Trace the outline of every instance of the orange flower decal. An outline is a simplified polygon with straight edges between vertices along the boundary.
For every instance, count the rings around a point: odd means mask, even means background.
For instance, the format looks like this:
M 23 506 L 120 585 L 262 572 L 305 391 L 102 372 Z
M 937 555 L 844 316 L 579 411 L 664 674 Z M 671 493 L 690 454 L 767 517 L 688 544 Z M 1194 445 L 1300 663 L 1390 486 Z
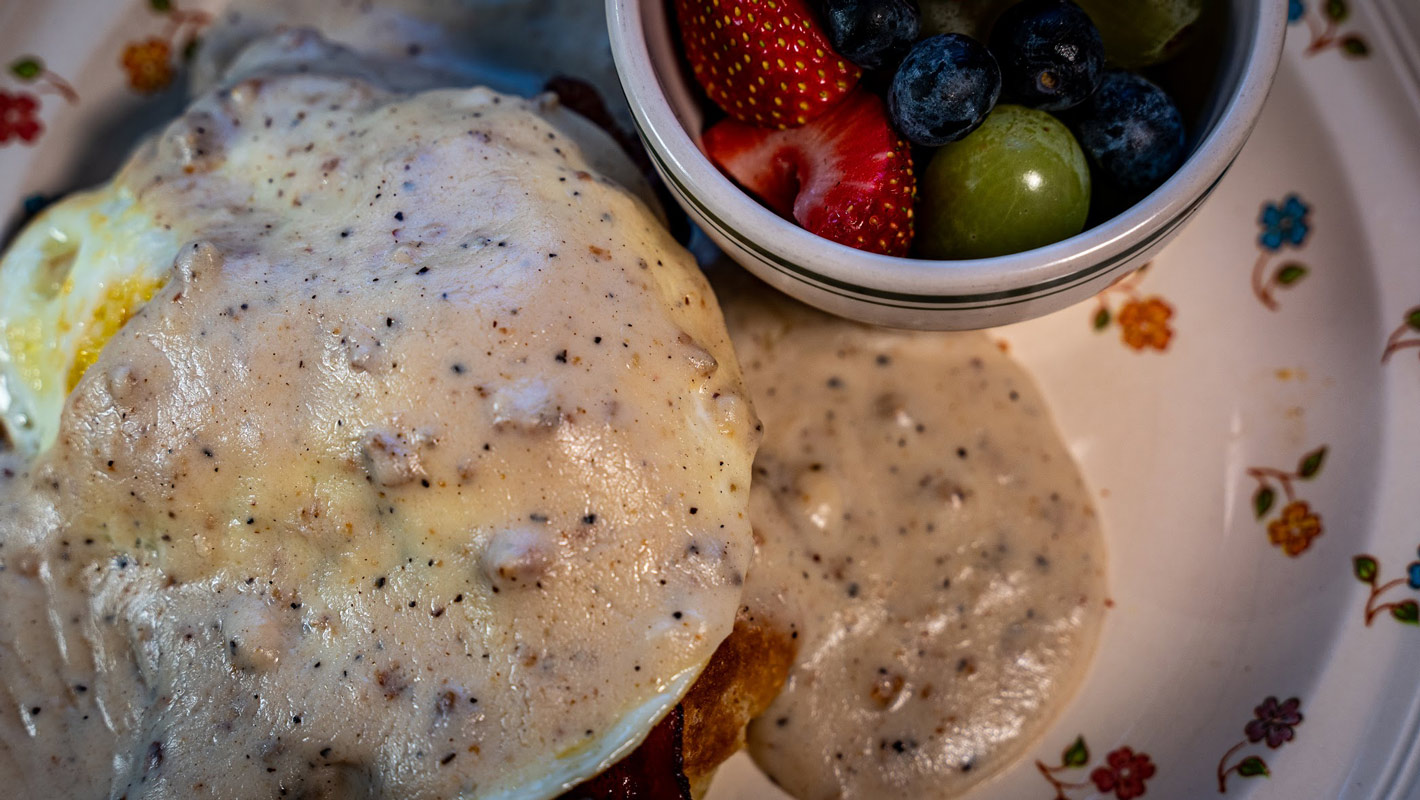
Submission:
M 1172 336 L 1172 331 L 1168 324 L 1174 310 L 1158 296 L 1152 296 L 1141 300 L 1132 300 L 1124 305 L 1119 312 L 1118 317 L 1124 343 L 1135 350 L 1154 349 L 1161 351 L 1166 350 Z
M 1281 547 L 1287 555 L 1295 557 L 1308 549 L 1313 540 L 1323 532 L 1320 516 L 1310 510 L 1306 501 L 1293 501 L 1285 507 L 1278 518 L 1269 523 L 1268 528 L 1269 541 L 1274 545 Z
M 1280 487 L 1286 498 L 1286 503 L 1279 516 L 1266 524 L 1270 543 L 1281 548 L 1286 555 L 1296 557 L 1309 549 L 1313 540 L 1324 532 L 1320 515 L 1312 510 L 1308 503 L 1297 497 L 1294 484 L 1299 481 L 1313 480 L 1320 472 L 1328 450 L 1325 445 L 1302 456 L 1295 471 L 1291 472 L 1267 467 L 1250 467 L 1246 473 L 1258 483 L 1252 499 L 1253 508 L 1258 520 L 1265 519 L 1277 500 L 1276 487 Z
M 125 49 L 122 56 L 122 65 L 127 73 L 130 86 L 136 91 L 144 93 L 156 93 L 168 87 L 172 82 L 174 74 L 171 45 L 167 41 L 155 37 L 142 42 L 130 43 Z
M 211 22 L 211 16 L 205 11 L 186 11 L 178 9 L 172 0 L 147 0 L 150 10 L 167 18 L 163 32 L 144 40 L 127 43 L 122 53 L 120 63 L 126 73 L 130 87 L 140 93 L 151 94 L 163 91 L 173 84 L 177 68 L 177 61 L 174 57 L 175 52 L 180 52 L 185 60 L 196 46 L 198 32 Z
M 1092 319 L 1092 326 L 1096 332 L 1102 332 L 1117 322 L 1121 330 L 1121 342 L 1137 352 L 1148 350 L 1165 351 L 1173 338 L 1173 330 L 1169 323 L 1175 313 L 1172 306 L 1159 295 L 1142 296 L 1137 288 L 1150 265 L 1146 264 L 1137 271 L 1118 280 L 1097 295 L 1098 307 Z M 1115 314 L 1110 299 L 1112 294 L 1124 294 L 1127 299 Z

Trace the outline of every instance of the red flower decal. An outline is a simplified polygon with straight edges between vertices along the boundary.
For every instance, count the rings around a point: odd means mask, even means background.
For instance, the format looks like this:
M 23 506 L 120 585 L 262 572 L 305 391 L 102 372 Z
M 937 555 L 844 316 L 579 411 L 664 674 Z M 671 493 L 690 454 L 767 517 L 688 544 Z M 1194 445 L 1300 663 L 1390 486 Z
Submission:
M 1119 800 L 1128 800 L 1145 795 L 1145 782 L 1154 775 L 1157 770 L 1148 755 L 1143 753 L 1135 754 L 1130 747 L 1122 747 L 1106 756 L 1106 765 L 1097 768 L 1092 772 L 1090 777 L 1099 791 L 1107 794 L 1113 792 Z
M 24 143 L 33 143 L 43 131 L 43 126 L 38 117 L 40 105 L 37 97 L 24 92 L 10 93 L 0 90 L 0 144 L 7 144 L 12 137 Z

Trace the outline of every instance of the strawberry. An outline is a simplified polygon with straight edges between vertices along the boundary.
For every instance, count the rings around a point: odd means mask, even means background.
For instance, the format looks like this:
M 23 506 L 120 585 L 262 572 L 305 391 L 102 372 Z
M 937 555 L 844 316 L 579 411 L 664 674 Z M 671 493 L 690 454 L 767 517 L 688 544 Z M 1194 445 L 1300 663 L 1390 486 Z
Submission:
M 702 140 L 707 153 L 726 173 L 780 214 L 795 219 L 802 227 L 825 238 L 863 250 L 897 256 L 908 255 L 913 235 L 913 206 L 916 188 L 910 145 L 891 127 L 882 99 L 864 90 L 854 93 L 824 116 L 800 128 L 771 131 L 726 118 L 706 131 Z
M 822 115 L 856 86 L 862 71 L 836 53 L 804 0 L 675 0 L 685 54 L 695 76 L 710 98 L 736 120 L 781 129 L 802 125 Z

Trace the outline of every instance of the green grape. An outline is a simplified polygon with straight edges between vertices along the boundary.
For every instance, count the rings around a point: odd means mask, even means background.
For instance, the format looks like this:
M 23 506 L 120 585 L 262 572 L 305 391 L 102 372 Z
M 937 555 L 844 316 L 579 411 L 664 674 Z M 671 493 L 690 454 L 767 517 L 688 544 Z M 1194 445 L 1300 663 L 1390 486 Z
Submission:
M 1001 11 L 1014 4 L 1017 0 L 919 0 L 921 15 L 922 35 L 926 36 L 947 33 L 961 33 L 984 41 L 992 24 Z
M 1091 182 L 1086 159 L 1075 138 L 1062 123 L 1046 112 L 1013 105 L 999 105 L 975 132 L 936 151 L 921 181 L 917 233 L 918 248 L 922 256 L 935 259 L 962 259 L 992 257 L 1044 246 L 1079 233 L 1084 228 L 1090 205 Z
M 1123 67 L 1133 69 L 1158 63 L 1176 54 L 1187 37 L 1187 33 L 1200 16 L 1205 0 L 1077 0 L 1099 29 L 1109 60 Z

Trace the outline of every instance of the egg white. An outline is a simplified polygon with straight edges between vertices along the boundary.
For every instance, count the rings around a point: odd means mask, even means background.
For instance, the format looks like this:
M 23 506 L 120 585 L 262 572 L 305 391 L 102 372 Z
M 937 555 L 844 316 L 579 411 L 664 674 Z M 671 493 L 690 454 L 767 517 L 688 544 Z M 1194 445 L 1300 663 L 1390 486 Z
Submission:
M 625 713 L 610 729 L 587 744 L 572 750 L 554 754 L 552 762 L 539 771 L 525 771 L 522 782 L 515 789 L 488 794 L 486 800 L 517 800 L 531 798 L 551 800 L 611 767 L 636 749 L 666 713 L 670 712 L 689 689 L 704 665 L 686 670 L 661 683 L 659 692 L 640 706 Z
M 66 397 L 108 339 L 163 285 L 180 243 L 177 234 L 163 227 L 123 186 L 111 185 L 72 196 L 48 209 L 24 229 L 0 259 L 0 422 L 21 456 L 33 456 L 53 443 Z

